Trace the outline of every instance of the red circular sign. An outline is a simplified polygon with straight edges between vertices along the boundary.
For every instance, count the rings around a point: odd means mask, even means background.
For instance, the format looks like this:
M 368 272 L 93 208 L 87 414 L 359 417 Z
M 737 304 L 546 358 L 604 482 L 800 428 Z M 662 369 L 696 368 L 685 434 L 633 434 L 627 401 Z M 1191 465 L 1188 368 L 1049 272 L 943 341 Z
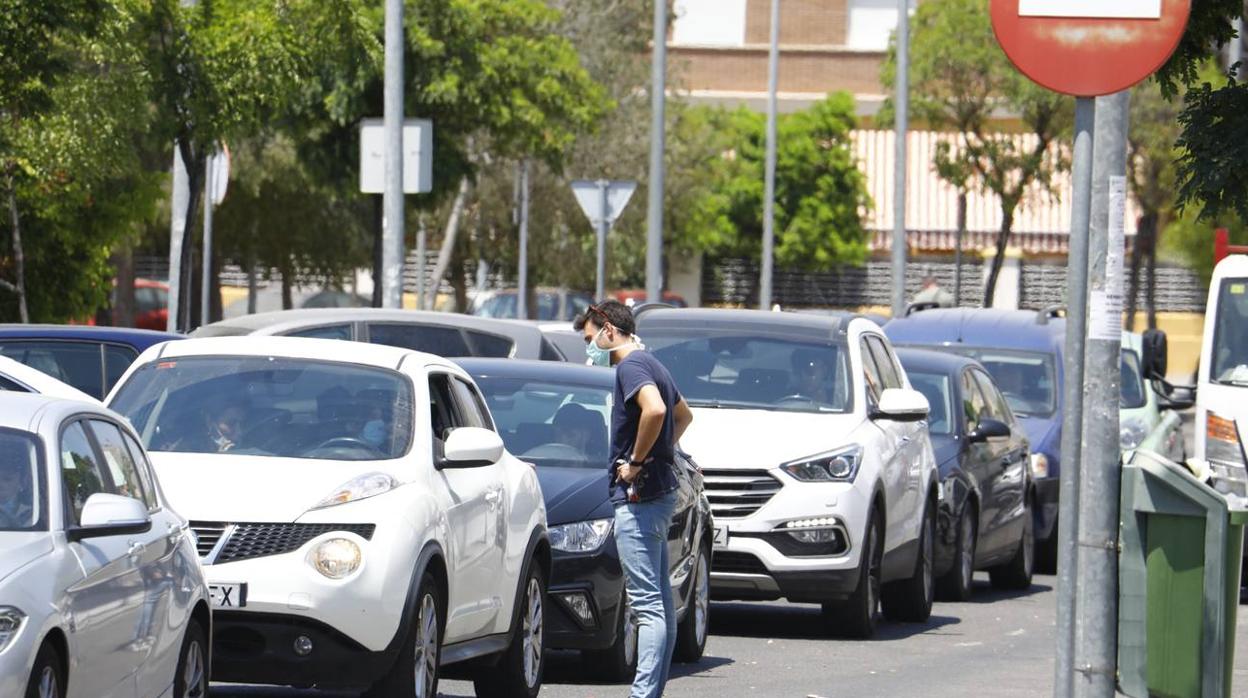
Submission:
M 1055 91 L 1076 96 L 1089 97 L 1114 93 L 1130 87 L 1149 77 L 1167 61 L 1177 47 L 1186 27 L 1190 10 L 1190 0 L 991 0 L 991 14 L 994 32 L 1005 53 L 1017 68 L 1036 83 Z

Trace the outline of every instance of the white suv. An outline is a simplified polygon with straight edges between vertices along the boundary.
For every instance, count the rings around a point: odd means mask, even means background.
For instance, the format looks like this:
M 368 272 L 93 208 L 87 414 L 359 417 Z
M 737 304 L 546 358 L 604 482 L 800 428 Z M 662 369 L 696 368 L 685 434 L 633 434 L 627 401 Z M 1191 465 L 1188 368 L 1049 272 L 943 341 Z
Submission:
M 172 503 L 191 520 L 214 600 L 214 679 L 223 681 L 374 689 L 377 695 L 435 697 L 440 666 L 473 660 L 478 695 L 536 696 L 542 680 L 543 607 L 550 562 L 543 501 L 535 471 L 506 452 L 474 383 L 462 370 L 442 358 L 395 348 L 317 339 L 250 337 L 187 340 L 152 348 L 140 356 L 109 397 L 111 406 L 131 420 L 150 452 Z
M 890 619 L 920 622 L 929 617 L 932 600 L 932 548 L 939 479 L 926 425 L 928 401 L 911 387 L 882 330 L 868 319 L 851 316 L 818 316 L 756 311 L 650 309 L 638 315 L 639 336 L 672 373 L 696 416 L 681 445 L 701 463 L 717 529 L 711 581 L 713 598 L 821 603 L 832 630 L 860 638 L 873 634 L 879 605 Z

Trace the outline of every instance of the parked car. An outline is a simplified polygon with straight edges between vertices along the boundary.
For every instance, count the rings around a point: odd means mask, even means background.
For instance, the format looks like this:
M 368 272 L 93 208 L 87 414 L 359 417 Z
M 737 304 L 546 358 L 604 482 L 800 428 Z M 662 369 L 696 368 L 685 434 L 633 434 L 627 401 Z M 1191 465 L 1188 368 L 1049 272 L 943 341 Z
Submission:
M 1041 311 L 961 308 L 924 310 L 889 322 L 884 329 L 897 346 L 936 347 L 976 359 L 987 369 L 1026 431 L 1031 447 L 1030 465 L 1037 490 L 1036 522 L 1037 569 L 1048 574 L 1056 571 L 1058 537 L 1057 532 L 1062 421 L 1065 320 L 1055 308 Z M 1124 384 L 1135 382 L 1135 395 L 1139 394 L 1138 370 L 1139 362 L 1132 349 L 1124 346 L 1122 368 Z M 1170 433 L 1157 439 L 1169 442 L 1178 426 L 1174 419 L 1164 419 L 1150 426 Z M 1133 409 L 1132 387 L 1124 389 L 1122 407 Z M 1133 447 L 1127 435 L 1122 434 L 1123 448 Z
M 615 373 L 609 369 L 559 363 L 465 358 L 459 361 L 480 386 L 507 449 L 536 466 L 546 503 L 553 558 L 549 596 L 557 602 L 546 615 L 548 648 L 581 650 L 597 676 L 616 681 L 631 681 L 637 662 L 637 619 L 628 609 L 623 574 L 613 534 L 614 508 L 608 497 L 609 422 Z M 700 471 L 690 459 L 680 456 L 678 501 L 669 535 L 671 566 L 669 571 L 676 598 L 679 623 L 675 660 L 689 662 L 702 658 L 709 624 L 709 595 L 713 525 Z
M 305 308 L 354 308 L 371 307 L 372 303 L 370 299 L 359 294 L 351 293 L 345 291 L 323 290 L 304 300 L 300 307 Z
M 435 356 L 390 347 L 363 345 L 289 337 L 191 339 L 146 351 L 110 396 L 109 404 L 132 422 L 148 446 L 171 502 L 191 519 L 215 604 L 214 678 L 221 681 L 375 689 L 379 695 L 435 697 L 440 667 L 477 658 L 494 665 L 473 675 L 480 696 L 537 696 L 542 681 L 543 615 L 551 556 L 540 487 L 534 469 L 507 453 L 474 382 L 456 365 Z
M 208 591 L 186 521 L 172 510 L 156 482 L 138 438 L 126 421 L 100 406 L 36 395 L 0 392 L 0 581 L 0 694 L 7 697 L 84 696 L 107 698 L 190 698 L 207 695 L 212 627 Z
M 933 543 L 939 481 L 925 423 L 929 405 L 922 394 L 912 389 L 885 336 L 873 322 L 848 315 L 838 317 L 737 310 L 652 309 L 639 314 L 639 332 L 654 355 L 668 367 L 696 417 L 681 442 L 701 463 L 716 526 L 711 585 L 713 599 L 778 600 L 821 604 L 831 629 L 862 638 L 874 633 L 880 603 L 888 619 L 926 621 L 932 605 Z
M 99 400 L 103 399 L 119 378 L 141 352 L 154 345 L 164 342 L 184 339 L 183 335 L 148 330 L 91 326 L 27 325 L 0 325 L 0 355 L 34 368 Z
M 133 324 L 135 328 L 164 332 L 168 327 L 168 303 L 169 287 L 166 282 L 140 278 L 135 280 L 135 313 Z
M 648 295 L 646 289 L 620 289 L 611 293 L 612 297 L 630 307 L 641 305 L 647 302 Z M 662 291 L 660 303 L 676 308 L 688 308 L 688 302 L 681 296 L 671 291 Z
M 971 596 L 974 571 L 988 569 L 993 586 L 1005 589 L 1027 589 L 1031 584 L 1034 565 L 1034 490 L 1029 467 L 1029 444 L 1024 431 L 986 370 L 978 362 L 952 353 L 902 348 L 897 353 L 913 387 L 925 395 L 929 404 L 928 429 L 938 465 L 942 490 L 937 518 L 934 568 L 938 594 L 946 600 L 965 601 Z
M 1182 463 L 1187 459 L 1186 441 L 1182 432 L 1182 418 L 1175 409 L 1187 409 L 1192 405 L 1177 401 L 1175 396 L 1168 397 L 1158 393 L 1156 378 L 1145 374 L 1146 358 L 1144 335 L 1123 331 L 1121 340 L 1122 354 L 1120 386 L 1121 390 L 1119 418 L 1120 446 L 1123 452 L 1123 462 L 1128 462 L 1135 449 L 1147 450 L 1162 456 L 1173 462 Z M 1164 380 L 1164 376 L 1156 377 Z
M 588 361 L 585 351 L 585 342 L 581 333 L 574 330 L 570 322 L 537 322 L 545 338 L 554 348 L 564 361 L 580 364 L 584 364 Z
M 31 393 L 72 400 L 79 400 L 99 404 L 99 400 L 53 378 L 42 372 L 13 360 L 0 356 L 0 390 L 21 393 Z
M 535 293 L 536 308 L 530 310 L 535 313 L 534 319 L 541 321 L 560 321 L 571 322 L 595 301 L 590 294 L 563 288 L 538 288 Z M 482 317 L 515 319 L 519 317 L 518 310 L 518 298 L 516 288 L 492 291 L 484 291 L 475 295 L 468 310 L 469 314 Z
M 561 356 L 536 326 L 528 322 L 475 317 L 453 313 L 366 308 L 321 308 L 280 311 L 247 315 L 202 326 L 190 334 L 196 338 L 252 335 L 257 336 L 283 336 L 345 340 L 392 346 L 453 358 L 469 356 L 550 360 L 562 360 Z

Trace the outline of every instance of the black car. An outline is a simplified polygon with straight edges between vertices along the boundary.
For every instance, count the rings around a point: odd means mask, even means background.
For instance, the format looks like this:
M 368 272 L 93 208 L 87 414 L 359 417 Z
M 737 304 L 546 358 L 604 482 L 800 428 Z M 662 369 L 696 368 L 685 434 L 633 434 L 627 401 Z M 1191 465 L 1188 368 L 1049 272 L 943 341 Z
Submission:
M 628 610 L 623 573 L 613 535 L 614 508 L 608 497 L 608 427 L 614 377 L 613 370 L 566 363 L 496 359 L 463 359 L 458 361 L 473 377 L 485 397 L 498 430 L 510 452 L 536 466 L 546 505 L 550 540 L 554 554 L 548 597 L 554 601 L 546 616 L 547 648 L 582 650 L 597 674 L 618 681 L 630 681 L 636 666 L 637 620 Z M 711 514 L 700 471 L 692 461 L 684 457 L 679 465 L 680 485 L 677 507 L 669 533 L 670 570 L 680 621 L 674 659 L 686 662 L 697 661 L 703 655 L 709 623 L 709 579 L 713 532 Z
M 76 325 L 14 325 L 0 325 L 0 354 L 43 372 L 95 398 L 103 400 L 116 382 L 144 350 L 159 343 L 184 339 L 184 335 L 140 329 Z
M 928 425 L 943 487 L 938 512 L 934 572 L 937 577 L 937 593 L 946 600 L 963 601 L 970 597 L 973 571 L 987 569 L 994 587 L 1026 590 L 1031 584 L 1034 562 L 1034 519 L 1036 489 L 1029 470 L 1029 440 L 990 375 L 979 362 L 956 354 L 930 350 L 900 349 L 897 353 L 913 387 L 926 395 L 930 405 Z

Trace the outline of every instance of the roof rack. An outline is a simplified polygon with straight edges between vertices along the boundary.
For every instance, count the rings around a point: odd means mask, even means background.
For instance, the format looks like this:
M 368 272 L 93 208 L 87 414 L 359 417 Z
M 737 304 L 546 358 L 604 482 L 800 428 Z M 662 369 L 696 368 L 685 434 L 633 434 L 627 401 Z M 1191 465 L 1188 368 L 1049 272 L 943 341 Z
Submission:
M 1047 325 L 1050 319 L 1060 318 L 1064 318 L 1066 314 L 1066 308 L 1062 305 L 1052 305 L 1037 311 L 1036 318 L 1037 325 Z

